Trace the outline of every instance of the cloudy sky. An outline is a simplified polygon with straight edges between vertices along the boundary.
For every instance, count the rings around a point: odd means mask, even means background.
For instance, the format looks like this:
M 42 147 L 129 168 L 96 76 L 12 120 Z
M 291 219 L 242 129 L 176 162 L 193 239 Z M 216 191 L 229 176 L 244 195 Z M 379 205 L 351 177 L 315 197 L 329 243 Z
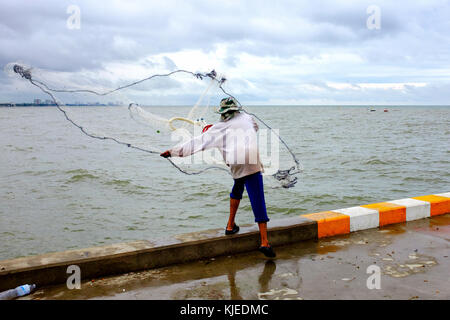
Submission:
M 450 105 L 450 2 L 441 0 L 411 1 L 210 1 L 104 1 L 58 0 L 52 1 L 0 0 L 0 65 L 4 67 L 11 62 L 20 62 L 49 74 L 56 79 L 75 79 L 79 82 L 111 87 L 148 76 L 154 72 L 171 71 L 179 68 L 194 71 L 208 71 L 214 68 L 228 77 L 227 89 L 245 104 L 445 104 Z M 0 72 L 0 102 L 14 101 L 19 102 L 30 101 L 34 98 L 48 98 L 24 81 Z M 176 91 L 180 101 L 192 99 L 193 93 L 180 86 Z M 151 93 L 142 98 L 144 103 L 151 103 Z M 167 89 L 161 84 L 161 92 Z

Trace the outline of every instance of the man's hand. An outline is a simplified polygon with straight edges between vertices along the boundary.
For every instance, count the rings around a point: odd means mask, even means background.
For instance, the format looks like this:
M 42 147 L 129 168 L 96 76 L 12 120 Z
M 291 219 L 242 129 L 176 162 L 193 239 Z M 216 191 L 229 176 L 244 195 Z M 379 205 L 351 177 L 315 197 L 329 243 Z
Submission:
M 166 151 L 160 154 L 161 157 L 167 158 L 171 157 L 171 154 L 169 150 Z
M 212 128 L 212 124 L 210 124 L 206 125 L 202 130 L 202 133 L 206 132 L 211 126 Z

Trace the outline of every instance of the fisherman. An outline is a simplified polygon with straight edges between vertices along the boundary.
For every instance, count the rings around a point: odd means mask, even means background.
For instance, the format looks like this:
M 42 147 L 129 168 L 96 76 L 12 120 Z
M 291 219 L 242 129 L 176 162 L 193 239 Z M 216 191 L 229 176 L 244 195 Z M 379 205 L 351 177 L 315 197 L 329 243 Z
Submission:
M 215 111 L 221 115 L 219 122 L 209 127 L 205 127 L 202 134 L 180 145 L 161 153 L 161 157 L 185 157 L 207 149 L 216 148 L 221 152 L 226 164 L 230 167 L 231 174 L 234 180 L 234 185 L 230 194 L 230 213 L 227 226 L 225 230 L 225 235 L 231 235 L 239 232 L 239 227 L 234 221 L 245 186 L 247 191 L 256 222 L 259 228 L 261 244 L 258 250 L 268 257 L 276 257 L 275 253 L 268 241 L 267 230 L 267 224 L 269 220 L 266 210 L 262 175 L 263 167 L 260 161 L 256 135 L 258 126 L 253 117 L 241 111 L 234 98 L 229 97 L 221 100 L 219 109 Z

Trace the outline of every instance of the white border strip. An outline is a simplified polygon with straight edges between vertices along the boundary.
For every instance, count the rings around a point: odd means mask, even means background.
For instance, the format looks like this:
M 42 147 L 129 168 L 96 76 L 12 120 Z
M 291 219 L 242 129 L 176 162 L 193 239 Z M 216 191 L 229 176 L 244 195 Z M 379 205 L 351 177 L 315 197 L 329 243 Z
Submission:
M 437 196 L 447 197 L 450 198 L 450 192 L 446 192 L 448 193 L 434 194 Z
M 388 203 L 404 206 L 406 207 L 406 221 L 410 221 L 425 218 L 430 217 L 431 213 L 431 207 L 430 203 L 425 201 L 408 198 L 404 199 L 389 201 Z
M 357 207 L 353 207 L 335 210 L 331 211 L 344 214 L 350 217 L 350 232 L 367 229 L 379 227 L 379 214 L 378 210 L 370 209 L 358 206 Z

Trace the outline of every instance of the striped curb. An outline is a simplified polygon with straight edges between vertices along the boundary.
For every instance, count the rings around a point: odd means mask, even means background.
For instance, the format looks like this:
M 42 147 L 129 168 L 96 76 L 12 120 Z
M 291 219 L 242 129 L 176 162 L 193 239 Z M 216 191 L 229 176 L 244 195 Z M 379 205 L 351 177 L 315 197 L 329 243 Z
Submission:
M 409 221 L 450 213 L 450 192 L 438 194 L 429 195 L 403 199 L 371 204 L 303 215 L 302 216 L 313 220 L 317 222 L 318 234 L 318 238 L 350 233 L 356 231 L 385 226 L 387 225 Z

